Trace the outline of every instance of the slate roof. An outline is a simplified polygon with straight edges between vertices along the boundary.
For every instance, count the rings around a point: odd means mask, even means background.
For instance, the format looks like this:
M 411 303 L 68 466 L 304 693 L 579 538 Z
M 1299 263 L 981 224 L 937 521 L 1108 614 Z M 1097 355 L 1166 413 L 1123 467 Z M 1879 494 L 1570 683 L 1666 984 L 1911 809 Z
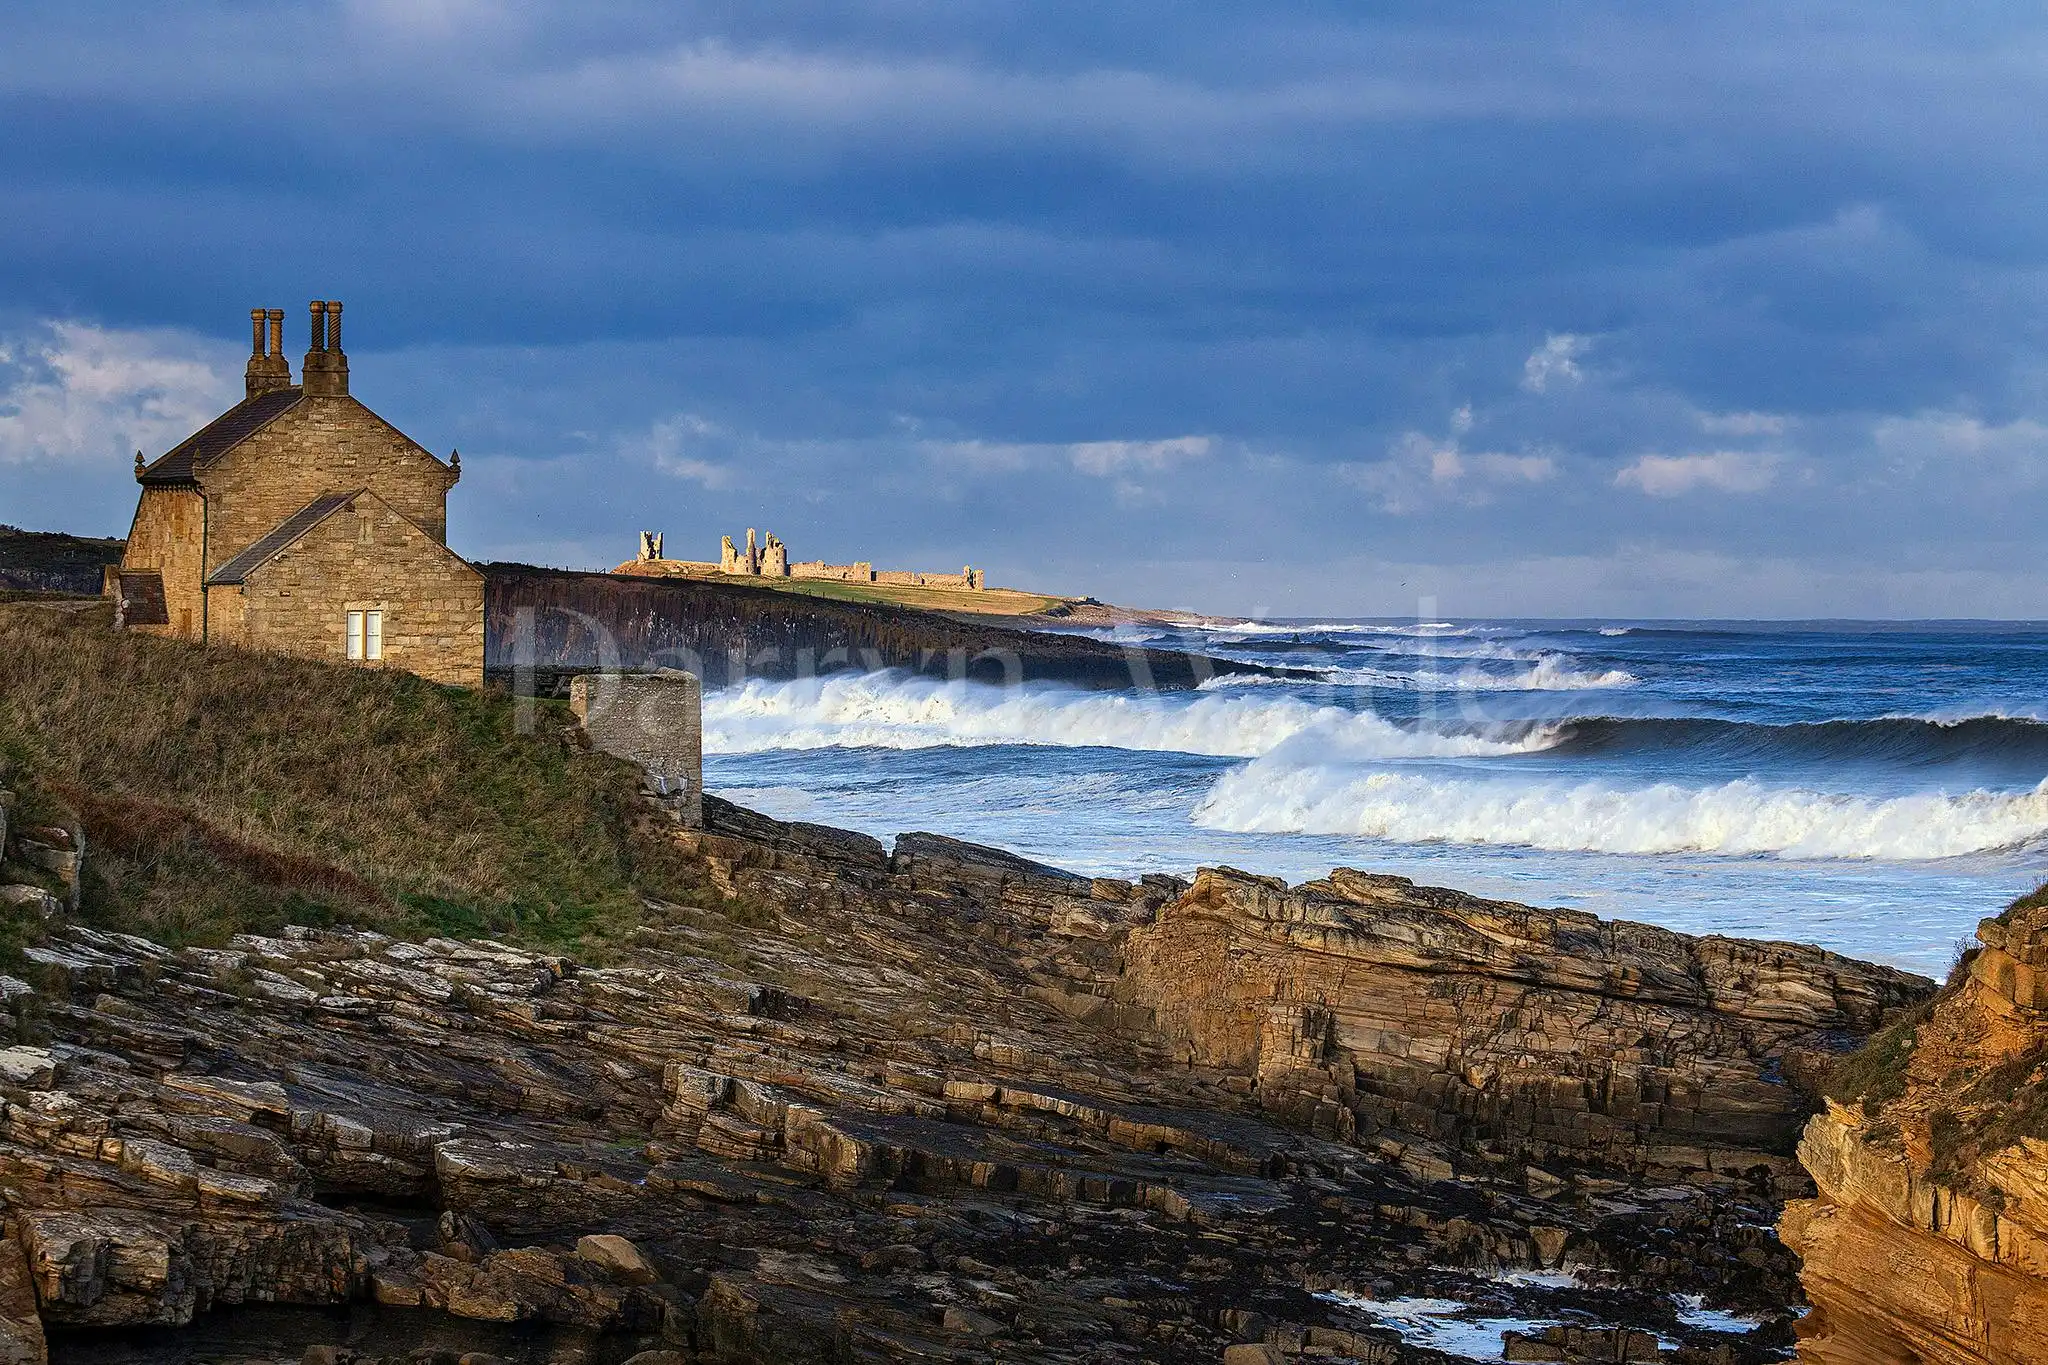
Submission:
M 326 494 L 294 514 L 213 572 L 206 580 L 206 586 L 243 584 L 249 575 L 302 538 L 328 517 L 367 491 L 358 489 L 349 492 Z
M 199 471 L 229 450 L 294 407 L 304 395 L 301 388 L 276 389 L 242 401 L 146 467 L 139 480 L 146 485 L 182 484 L 191 482 Z

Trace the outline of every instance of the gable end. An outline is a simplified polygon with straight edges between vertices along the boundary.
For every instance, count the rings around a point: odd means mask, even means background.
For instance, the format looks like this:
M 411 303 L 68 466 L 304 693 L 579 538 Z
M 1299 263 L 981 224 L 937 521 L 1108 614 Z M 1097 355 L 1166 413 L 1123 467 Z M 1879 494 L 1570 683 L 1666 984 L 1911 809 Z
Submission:
M 205 467 L 295 407 L 304 396 L 298 387 L 273 390 L 243 400 L 142 470 L 137 477 L 144 485 L 172 485 L 192 483 Z

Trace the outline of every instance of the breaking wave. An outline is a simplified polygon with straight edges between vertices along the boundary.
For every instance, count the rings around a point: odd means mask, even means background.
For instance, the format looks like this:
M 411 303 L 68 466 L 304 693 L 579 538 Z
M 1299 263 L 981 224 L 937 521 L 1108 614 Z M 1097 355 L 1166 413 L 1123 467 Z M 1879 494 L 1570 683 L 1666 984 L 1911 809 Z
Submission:
M 1695 853 L 1786 858 L 1931 860 L 2019 847 L 2048 834 L 2048 781 L 2025 793 L 1921 794 L 1881 798 L 1768 787 L 1750 778 L 1695 789 L 1667 783 L 1630 790 L 1593 781 L 1528 783 L 1314 766 L 1270 758 L 1234 770 L 1217 781 L 1194 814 L 1198 825 L 1226 831 L 1364 836 L 1401 842 L 1509 845 L 1551 850 L 1631 854 Z
M 1006 688 L 972 682 L 934 680 L 898 673 L 867 673 L 783 682 L 756 681 L 705 695 L 702 719 L 707 750 L 734 753 L 838 747 L 906 749 L 1000 744 L 1114 748 L 1254 759 L 1305 736 L 1361 759 L 1480 757 L 1530 752 L 1549 746 L 1555 732 L 1525 724 L 1501 735 L 1410 730 L 1380 717 L 1257 688 L 1170 694 L 1084 692 L 1048 684 Z
M 1791 759 L 1811 762 L 1880 764 L 1891 767 L 1924 768 L 1964 765 L 2026 774 L 2029 781 L 2048 773 L 2048 723 L 2031 718 L 1978 714 L 1954 720 L 1906 716 L 1769 725 L 1702 717 L 1645 718 L 1593 717 L 1570 720 L 1557 731 L 1556 752 L 1573 757 L 1618 756 L 1684 753 L 1727 762 L 1767 763 Z
M 1589 671 L 1572 668 L 1566 657 L 1555 653 L 1537 655 L 1535 663 L 1527 669 L 1501 675 L 1490 674 L 1470 665 L 1448 680 L 1447 685 L 1454 688 L 1480 690 L 1550 691 L 1596 690 L 1630 686 L 1640 681 L 1635 675 L 1620 669 Z
M 1430 638 L 1467 635 L 1480 628 L 1458 626 L 1449 622 L 1422 622 L 1395 624 L 1342 621 L 1322 621 L 1282 622 L 1245 620 L 1191 623 L 1185 628 L 1220 635 L 1251 636 L 1302 636 L 1325 635 L 1360 636 L 1418 636 Z
M 1371 667 L 1332 667 L 1315 669 L 1312 684 L 1405 690 L 1491 691 L 1589 691 L 1631 686 L 1641 681 L 1634 675 L 1619 669 L 1587 671 L 1572 668 L 1564 655 L 1542 654 L 1530 666 L 1505 672 L 1490 672 L 1470 663 L 1455 673 L 1403 672 Z M 1205 689 L 1264 684 L 1295 685 L 1305 680 L 1256 674 L 1219 675 L 1202 684 Z
M 2030 785 L 2048 775 L 2048 721 L 1980 715 L 1958 720 L 1894 717 L 1771 725 L 1704 717 L 1581 716 L 1487 722 L 1475 716 L 1454 727 L 1420 728 L 1303 695 L 1292 680 L 1227 674 L 1185 693 L 1088 692 L 1051 684 L 1005 687 L 882 671 L 782 682 L 760 680 L 706 695 L 704 717 L 708 747 L 728 753 L 821 748 L 914 748 L 1003 744 L 1104 747 L 1242 758 L 1262 758 L 1305 735 L 1322 758 L 1359 762 L 1403 758 L 1491 757 L 1542 752 L 1563 760 L 1635 759 L 1715 764 L 1723 774 L 1854 763 L 1905 771 L 1958 770 L 1975 780 Z M 1512 673 L 1428 682 L 1450 688 L 1591 690 L 1627 686 L 1628 674 L 1581 674 L 1556 661 Z M 1416 677 L 1363 668 L 1327 670 L 1327 681 L 1359 688 L 1417 686 Z

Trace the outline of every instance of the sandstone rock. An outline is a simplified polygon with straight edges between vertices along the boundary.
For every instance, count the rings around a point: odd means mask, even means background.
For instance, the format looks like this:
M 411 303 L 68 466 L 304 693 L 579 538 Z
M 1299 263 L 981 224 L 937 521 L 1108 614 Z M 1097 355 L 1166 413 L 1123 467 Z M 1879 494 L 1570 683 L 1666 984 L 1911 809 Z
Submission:
M 1276 1347 L 1263 1343 L 1243 1343 L 1226 1347 L 1221 1355 L 1222 1365 L 1286 1365 L 1285 1357 Z
M 612 1234 L 585 1235 L 577 1242 L 577 1255 L 605 1271 L 621 1283 L 641 1285 L 656 1283 L 661 1277 L 659 1272 L 631 1240 Z
M 1398 1130 L 1436 1146 L 1403 1145 L 1418 1176 L 1447 1178 L 1460 1155 L 1491 1167 L 1511 1159 L 1606 1165 L 1639 1178 L 1755 1181 L 1796 1190 L 1802 1183 L 1785 1157 L 1811 1104 L 1777 1075 L 1787 1051 L 1825 1046 L 1836 1030 L 1865 1030 L 1926 994 L 1932 983 L 1809 948 L 1692 938 L 1661 929 L 1503 903 L 1345 869 L 1297 888 L 1226 869 L 1204 869 L 1188 892 L 1126 938 L 1120 993 L 1145 1007 L 1168 1042 L 1198 1063 L 1255 1074 L 1258 1103 L 1308 1130 L 1336 1138 Z
M 0 1365 L 47 1365 L 47 1349 L 40 1319 L 32 1273 L 22 1244 L 20 1224 L 10 1218 L 0 1229 Z
M 1980 926 L 1979 949 L 1918 1029 L 1896 1094 L 1851 1107 L 1832 1103 L 1805 1128 L 1798 1154 L 1818 1186 L 1818 1198 L 1787 1205 L 1778 1230 L 1804 1259 L 1803 1283 L 1815 1309 L 1799 1326 L 1801 1360 L 1818 1365 L 2010 1365 L 2048 1357 L 2048 1140 L 2012 1129 L 2015 1094 L 2031 1081 L 2048 1046 L 2048 1018 L 2031 1005 L 2048 960 L 2048 908 L 2032 906 Z
M 20 1046 L 0 1049 L 0 1083 L 34 1089 L 47 1088 L 56 1076 L 56 1062 L 47 1049 Z

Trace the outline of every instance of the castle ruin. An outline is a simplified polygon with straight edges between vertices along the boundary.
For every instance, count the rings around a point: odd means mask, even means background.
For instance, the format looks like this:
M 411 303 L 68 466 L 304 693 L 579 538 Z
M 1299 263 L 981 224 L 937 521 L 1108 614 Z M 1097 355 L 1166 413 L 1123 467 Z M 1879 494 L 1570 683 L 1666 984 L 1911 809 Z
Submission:
M 853 583 L 979 591 L 985 590 L 985 572 L 966 565 L 957 573 L 931 573 L 919 571 L 876 570 L 869 560 L 837 565 L 821 561 L 791 561 L 786 544 L 772 532 L 758 535 L 755 528 L 747 529 L 743 548 L 729 535 L 722 537 L 718 563 L 669 560 L 662 556 L 662 533 L 642 531 L 637 559 L 618 571 L 637 573 L 714 574 L 741 577 L 826 580 Z

